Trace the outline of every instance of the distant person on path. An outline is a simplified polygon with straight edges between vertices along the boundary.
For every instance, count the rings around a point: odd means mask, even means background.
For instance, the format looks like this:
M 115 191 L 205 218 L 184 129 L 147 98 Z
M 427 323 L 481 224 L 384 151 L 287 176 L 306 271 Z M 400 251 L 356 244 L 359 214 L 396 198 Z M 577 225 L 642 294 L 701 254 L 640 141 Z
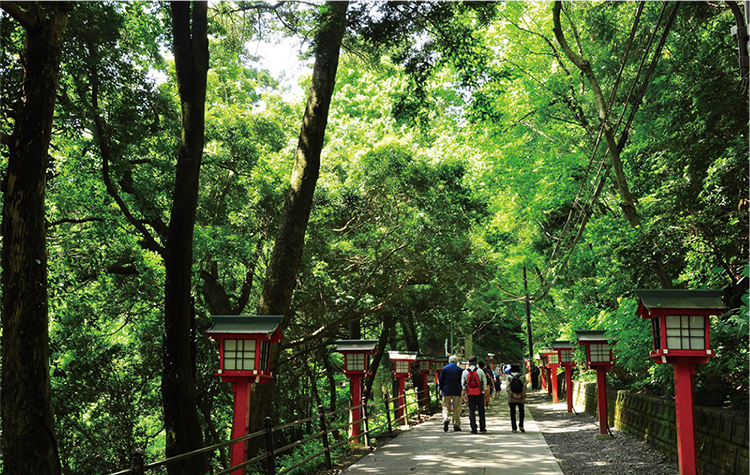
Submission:
M 452 419 L 454 432 L 461 431 L 460 424 L 460 418 L 462 410 L 462 401 L 461 396 L 462 390 L 461 381 L 463 370 L 457 365 L 458 357 L 452 354 L 449 358 L 449 364 L 443 367 L 440 374 L 439 383 L 440 390 L 443 398 L 443 429 L 447 433 L 450 420 L 449 415 L 452 410 Z
M 510 373 L 507 377 L 506 381 L 507 383 L 506 388 L 508 401 L 510 409 L 512 432 L 515 433 L 519 430 L 525 432 L 523 425 L 524 421 L 525 411 L 524 407 L 526 399 L 527 388 L 525 378 L 518 364 L 513 364 L 510 369 Z M 519 408 L 518 426 L 516 422 L 516 409 Z
M 495 387 L 495 397 L 498 397 L 502 389 L 502 380 L 501 376 L 502 374 L 501 369 L 499 366 L 495 371 L 493 375 L 493 380 Z
M 535 365 L 533 365 L 532 364 L 530 373 L 531 379 L 532 390 L 535 390 L 540 389 L 539 380 L 539 376 L 540 372 L 539 368 Z
M 479 368 L 484 372 L 486 380 L 487 388 L 489 392 L 488 396 L 485 401 L 485 409 L 490 407 L 490 401 L 494 392 L 494 386 L 492 378 L 492 373 L 489 368 L 490 367 L 483 362 L 481 360 L 478 364 Z
M 489 397 L 489 391 L 486 377 L 483 371 L 476 366 L 478 360 L 476 356 L 469 357 L 469 367 L 463 371 L 461 378 L 462 393 L 469 406 L 469 417 L 472 435 L 477 433 L 476 411 L 479 413 L 479 432 L 486 433 L 485 408 L 485 403 Z

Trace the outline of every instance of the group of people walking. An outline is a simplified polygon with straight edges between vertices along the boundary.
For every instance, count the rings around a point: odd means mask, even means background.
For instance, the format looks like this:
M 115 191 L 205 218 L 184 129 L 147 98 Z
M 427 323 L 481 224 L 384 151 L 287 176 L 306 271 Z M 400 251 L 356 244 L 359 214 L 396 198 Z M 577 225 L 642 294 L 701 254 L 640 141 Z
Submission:
M 454 432 L 461 431 L 461 414 L 464 401 L 468 404 L 470 428 L 473 434 L 486 432 L 485 408 L 488 407 L 492 393 L 499 394 L 502 388 L 501 384 L 502 376 L 493 374 L 489 369 L 483 370 L 476 356 L 469 357 L 467 368 L 461 368 L 458 364 L 458 356 L 453 355 L 448 358 L 450 362 L 440 372 L 439 385 L 443 400 L 443 429 L 446 433 L 452 423 Z M 519 365 L 513 363 L 504 374 L 506 385 L 507 398 L 510 409 L 512 432 L 525 432 L 523 425 L 525 412 L 524 407 L 527 389 L 526 380 Z

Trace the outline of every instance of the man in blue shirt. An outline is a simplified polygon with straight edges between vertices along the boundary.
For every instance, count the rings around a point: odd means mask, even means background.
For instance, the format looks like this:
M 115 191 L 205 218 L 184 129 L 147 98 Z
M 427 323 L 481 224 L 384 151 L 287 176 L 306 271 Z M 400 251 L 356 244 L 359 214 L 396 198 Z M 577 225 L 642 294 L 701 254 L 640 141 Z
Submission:
M 442 413 L 444 421 L 443 426 L 444 431 L 447 432 L 450 420 L 448 415 L 452 409 L 452 419 L 454 432 L 461 431 L 460 424 L 460 418 L 462 410 L 462 403 L 461 398 L 462 388 L 461 379 L 463 371 L 457 364 L 458 360 L 458 356 L 452 355 L 449 358 L 449 364 L 442 368 L 439 381 L 440 389 L 443 399 L 443 409 Z

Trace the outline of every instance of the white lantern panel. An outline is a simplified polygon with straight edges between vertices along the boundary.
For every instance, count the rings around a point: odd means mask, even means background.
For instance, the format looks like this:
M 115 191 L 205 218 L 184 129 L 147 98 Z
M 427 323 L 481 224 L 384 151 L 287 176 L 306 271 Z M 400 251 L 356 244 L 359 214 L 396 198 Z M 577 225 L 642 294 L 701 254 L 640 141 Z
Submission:
M 396 361 L 395 363 L 396 373 L 409 373 L 410 371 L 410 362 L 408 361 Z
M 666 315 L 665 320 L 667 343 L 667 349 L 698 350 L 705 350 L 705 316 L 688 316 Z
M 365 371 L 365 355 L 360 353 L 346 354 L 346 366 L 347 371 Z
M 251 371 L 255 369 L 256 344 L 256 340 L 246 340 L 228 339 L 224 341 L 224 370 L 236 370 Z
M 572 363 L 573 361 L 572 355 L 572 351 L 570 350 L 562 350 L 560 353 L 560 359 L 562 363 Z
M 593 343 L 589 345 L 590 356 L 590 360 L 592 363 L 601 362 L 610 362 L 610 352 L 608 344 L 604 343 Z
M 549 354 L 548 357 L 548 363 L 551 365 L 555 365 L 559 364 L 559 359 L 558 354 L 554 353 L 556 354 Z
M 430 367 L 430 364 L 429 360 L 419 360 L 418 362 L 420 371 L 429 371 Z

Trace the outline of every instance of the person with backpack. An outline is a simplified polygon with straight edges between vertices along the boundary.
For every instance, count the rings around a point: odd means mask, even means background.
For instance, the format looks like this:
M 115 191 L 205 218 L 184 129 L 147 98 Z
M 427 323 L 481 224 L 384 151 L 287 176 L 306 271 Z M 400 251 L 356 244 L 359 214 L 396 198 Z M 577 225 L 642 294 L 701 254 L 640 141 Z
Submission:
M 508 403 L 510 408 L 512 432 L 515 433 L 519 430 L 525 432 L 523 425 L 524 421 L 525 411 L 524 407 L 526 399 L 527 387 L 524 375 L 522 374 L 518 364 L 512 364 L 510 368 L 510 373 L 507 377 L 506 382 L 506 387 Z M 518 426 L 516 422 L 516 411 L 517 407 L 519 411 Z
M 472 355 L 469 359 L 469 367 L 463 371 L 461 382 L 462 386 L 462 394 L 469 407 L 469 417 L 472 435 L 477 433 L 477 428 L 476 413 L 479 412 L 479 432 L 486 433 L 485 404 L 489 397 L 489 391 L 486 377 L 484 373 L 477 365 L 478 358 Z
M 449 358 L 449 364 L 443 367 L 440 374 L 439 383 L 440 389 L 443 399 L 442 403 L 443 407 L 442 413 L 443 417 L 443 430 L 447 432 L 451 420 L 449 416 L 452 410 L 452 420 L 454 432 L 461 431 L 460 424 L 460 418 L 462 410 L 462 401 L 461 397 L 462 391 L 461 381 L 463 370 L 457 365 L 458 357 L 452 354 Z

